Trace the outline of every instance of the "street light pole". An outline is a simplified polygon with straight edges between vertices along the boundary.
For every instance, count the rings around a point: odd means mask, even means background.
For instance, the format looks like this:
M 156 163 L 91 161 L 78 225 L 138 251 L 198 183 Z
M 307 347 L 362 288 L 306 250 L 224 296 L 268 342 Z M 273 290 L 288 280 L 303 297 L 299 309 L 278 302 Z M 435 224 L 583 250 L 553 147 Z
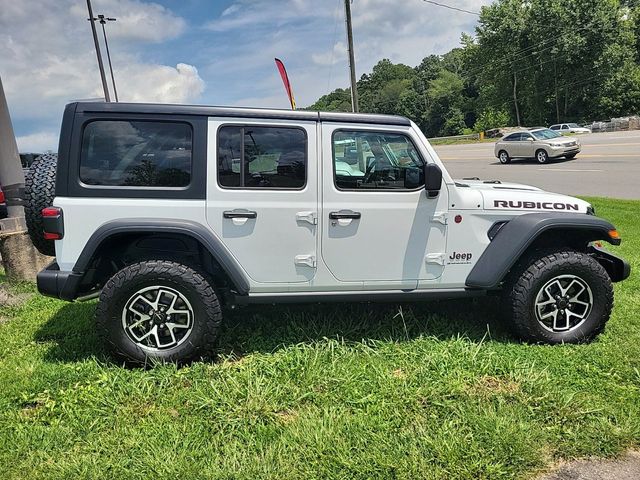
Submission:
M 107 21 L 116 21 L 116 18 L 110 18 L 103 15 L 97 15 L 102 28 L 104 39 L 110 71 L 111 78 L 114 90 L 115 101 L 117 102 L 119 101 L 114 76 L 110 54 L 107 38 L 106 34 L 105 25 Z
M 354 113 L 359 111 L 357 87 L 355 67 L 355 58 L 353 44 L 351 9 L 351 0 L 345 0 L 345 15 L 347 34 L 349 61 L 351 88 L 351 92 L 352 110 Z
M 92 32 L 97 58 L 103 89 L 106 102 L 110 102 L 110 98 L 107 83 L 101 54 L 96 30 L 95 25 L 95 18 L 93 17 L 93 13 L 90 0 L 87 0 L 87 6 L 89 15 L 89 19 L 88 19 L 91 23 Z

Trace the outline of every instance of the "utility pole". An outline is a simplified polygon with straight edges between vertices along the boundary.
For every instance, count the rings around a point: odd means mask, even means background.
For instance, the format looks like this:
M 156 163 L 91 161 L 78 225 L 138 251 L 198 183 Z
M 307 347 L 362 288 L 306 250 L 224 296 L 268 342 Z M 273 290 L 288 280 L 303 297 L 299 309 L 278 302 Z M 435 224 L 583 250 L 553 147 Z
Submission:
M 22 200 L 25 180 L 17 148 L 16 141 L 4 92 L 1 79 L 0 80 L 0 182 L 6 198 L 9 219 L 24 217 L 23 202 Z M 0 224 L 0 230 L 6 230 Z
M 557 66 L 555 58 L 554 59 L 554 83 L 555 95 L 556 115 L 556 119 L 557 123 L 560 123 L 560 114 L 558 97 L 557 76 Z
M 520 116 L 517 97 L 517 79 L 516 72 L 514 69 L 513 74 L 513 95 L 517 124 L 519 127 L 521 124 Z
M 351 86 L 351 96 L 352 110 L 354 113 L 359 111 L 357 87 L 355 67 L 355 58 L 353 44 L 351 9 L 351 5 L 350 4 L 352 0 L 345 0 L 345 11 L 347 35 L 348 46 L 349 62 Z
M 113 70 L 107 38 L 106 34 L 105 25 L 107 21 L 116 21 L 116 18 L 105 17 L 105 15 L 98 15 L 98 19 L 102 27 L 103 34 L 106 50 L 110 72 L 112 82 L 114 90 L 115 101 L 119 102 Z
M 91 26 L 92 32 L 97 58 L 103 89 L 106 102 L 110 102 L 110 98 L 105 74 L 101 53 L 99 45 L 98 38 L 95 26 L 95 20 L 92 9 L 91 4 L 91 0 L 87 0 L 87 5 L 89 16 L 89 21 L 91 22 Z

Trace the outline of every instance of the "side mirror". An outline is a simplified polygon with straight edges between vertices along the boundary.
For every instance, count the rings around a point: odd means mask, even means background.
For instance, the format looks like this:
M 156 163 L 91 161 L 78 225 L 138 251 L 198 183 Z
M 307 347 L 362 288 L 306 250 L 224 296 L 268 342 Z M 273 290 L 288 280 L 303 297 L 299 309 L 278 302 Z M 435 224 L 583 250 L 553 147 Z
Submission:
M 527 141 L 532 142 L 534 141 L 534 139 L 530 137 L 529 138 L 528 136 Z
M 429 163 L 424 165 L 425 188 L 428 198 L 434 198 L 438 196 L 441 188 L 442 180 L 442 171 L 439 166 L 433 163 Z

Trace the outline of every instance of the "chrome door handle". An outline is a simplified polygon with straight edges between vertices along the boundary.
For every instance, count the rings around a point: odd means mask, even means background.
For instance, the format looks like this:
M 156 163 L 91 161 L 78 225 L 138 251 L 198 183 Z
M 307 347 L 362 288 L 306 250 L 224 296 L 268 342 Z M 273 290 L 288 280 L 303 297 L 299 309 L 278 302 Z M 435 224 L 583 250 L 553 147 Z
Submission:
M 359 212 L 355 212 L 351 210 L 341 210 L 337 212 L 330 212 L 329 214 L 329 218 L 333 220 L 346 219 L 360 219 L 361 217 L 361 213 Z
M 253 219 L 257 218 L 257 212 L 243 209 L 237 209 L 229 211 L 223 211 L 223 218 L 228 219 Z

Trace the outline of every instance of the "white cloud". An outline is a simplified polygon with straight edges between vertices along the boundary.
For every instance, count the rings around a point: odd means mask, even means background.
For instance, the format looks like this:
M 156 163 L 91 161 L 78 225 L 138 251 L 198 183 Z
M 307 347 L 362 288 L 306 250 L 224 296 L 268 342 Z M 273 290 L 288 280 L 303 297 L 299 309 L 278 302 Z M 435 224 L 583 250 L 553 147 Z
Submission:
M 47 146 L 42 143 L 57 136 L 64 105 L 75 99 L 102 97 L 103 94 L 87 15 L 85 2 L 71 0 L 3 1 L 0 10 L 0 44 L 5 48 L 0 58 L 0 70 L 13 121 L 22 125 L 29 122 L 38 133 L 25 136 L 21 147 L 30 145 L 57 149 L 57 140 Z M 174 67 L 143 60 L 136 52 L 142 44 L 161 42 L 175 37 L 185 30 L 186 21 L 161 5 L 134 0 L 93 0 L 94 14 L 104 13 L 116 17 L 117 21 L 107 25 L 117 85 L 120 99 L 126 101 L 181 103 L 196 100 L 204 90 L 204 83 L 195 67 L 181 62 Z M 44 125 L 50 130 L 41 131 Z
M 319 53 L 313 53 L 311 57 L 314 63 L 322 66 L 332 65 L 338 62 L 347 58 L 347 46 L 345 42 L 337 42 L 334 46 L 334 48 L 327 52 Z
M 56 150 L 58 139 L 58 134 L 50 131 L 43 131 L 23 136 L 20 136 L 16 138 L 19 151 L 27 153 L 33 152 L 34 153 L 41 153 L 50 150 Z
M 158 42 L 177 37 L 187 28 L 185 20 L 175 15 L 165 7 L 156 3 L 144 2 L 136 0 L 96 0 L 92 1 L 94 17 L 102 13 L 117 20 L 108 24 L 109 36 L 114 39 L 137 40 L 149 42 Z M 80 1 L 71 6 L 70 13 L 77 20 L 87 18 L 87 9 L 84 1 Z
M 120 101 L 166 103 L 184 103 L 199 96 L 204 88 L 204 82 L 200 77 L 196 68 L 187 64 L 179 63 L 176 68 L 160 65 L 147 66 L 142 72 L 139 66 L 124 69 L 121 76 L 127 80 L 120 85 L 125 90 Z M 150 77 L 153 81 L 149 82 Z
M 287 108 L 287 100 L 281 89 L 273 63 L 273 57 L 279 57 L 285 61 L 299 105 L 309 105 L 322 95 L 335 88 L 348 86 L 348 70 L 343 1 L 291 0 L 237 0 L 222 14 L 205 25 L 213 32 L 236 33 L 232 42 L 210 56 L 217 59 L 202 68 L 208 78 L 213 78 L 232 89 L 234 98 L 253 102 L 258 105 Z M 461 32 L 472 33 L 478 17 L 426 3 L 420 0 L 359 0 L 352 5 L 357 76 L 370 71 L 379 60 L 387 58 L 394 62 L 416 65 L 429 54 L 442 54 L 459 45 Z M 492 0 L 455 0 L 455 7 L 477 11 Z

